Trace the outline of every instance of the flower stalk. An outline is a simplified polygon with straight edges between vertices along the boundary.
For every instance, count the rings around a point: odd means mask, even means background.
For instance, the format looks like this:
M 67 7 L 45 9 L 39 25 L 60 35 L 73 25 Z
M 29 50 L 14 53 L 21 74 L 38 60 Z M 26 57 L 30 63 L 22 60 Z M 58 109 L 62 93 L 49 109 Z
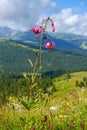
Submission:
M 42 61 L 42 47 L 44 43 L 44 42 L 47 38 L 47 36 L 45 36 L 45 33 L 48 21 L 50 20 L 51 22 L 51 24 L 52 32 L 56 31 L 55 30 L 54 24 L 52 20 L 52 18 L 51 20 L 49 16 L 47 19 L 42 21 L 42 26 L 35 26 L 31 27 L 31 28 L 34 33 L 36 38 L 39 38 L 39 33 L 41 33 L 41 39 L 39 51 L 38 51 L 36 56 L 37 56 L 35 60 L 34 66 L 33 69 L 32 77 L 31 78 L 33 84 L 36 77 L 36 73 L 37 75 L 36 71 L 37 73 L 39 69 L 40 71 L 40 77 L 41 75 Z M 55 43 L 51 41 L 51 42 L 45 44 L 45 47 L 49 49 L 49 53 L 51 48 L 51 50 L 55 47 Z M 39 64 L 39 68 L 38 66 Z

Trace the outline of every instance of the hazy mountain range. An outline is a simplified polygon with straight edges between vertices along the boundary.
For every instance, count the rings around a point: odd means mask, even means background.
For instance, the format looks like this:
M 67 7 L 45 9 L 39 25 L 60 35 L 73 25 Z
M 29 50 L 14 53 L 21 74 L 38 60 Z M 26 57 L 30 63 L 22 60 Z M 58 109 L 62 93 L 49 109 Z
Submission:
M 56 46 L 56 48 L 61 48 L 61 49 L 65 48 L 63 49 L 67 48 L 66 49 L 68 48 L 72 50 L 73 49 L 82 49 L 86 50 L 87 48 L 87 37 L 82 36 L 78 35 L 69 34 L 57 33 L 59 34 L 53 33 L 54 34 L 50 33 L 52 34 L 46 34 L 48 37 L 48 41 L 50 41 L 50 40 L 55 42 Z M 30 41 L 38 42 L 39 44 L 40 40 L 40 39 L 35 38 L 35 37 L 32 31 L 31 30 L 27 32 L 24 32 L 12 29 L 8 27 L 1 27 L 0 25 L 0 36 L 1 40 L 3 38 L 7 38 L 15 40 L 20 41 L 26 42 L 27 40 L 27 42 Z
M 71 71 L 86 70 L 87 68 L 87 37 L 69 34 L 57 33 L 59 34 L 53 33 L 55 34 L 50 34 L 46 33 L 46 34 L 48 37 L 47 41 L 46 42 L 50 41 L 54 41 L 55 42 L 55 46 L 54 53 L 50 54 L 48 53 L 47 49 L 43 46 L 44 53 L 43 54 L 43 60 L 44 72 L 51 72 L 55 71 L 56 72 L 60 70 L 67 71 Z M 40 39 L 35 38 L 35 37 L 32 31 L 31 30 L 26 32 L 19 31 L 6 27 L 0 27 L 0 70 L 4 71 L 5 72 L 15 72 L 32 71 L 28 62 L 28 58 L 35 60 L 34 59 L 35 55 L 33 51 L 33 49 L 39 49 L 39 47 Z

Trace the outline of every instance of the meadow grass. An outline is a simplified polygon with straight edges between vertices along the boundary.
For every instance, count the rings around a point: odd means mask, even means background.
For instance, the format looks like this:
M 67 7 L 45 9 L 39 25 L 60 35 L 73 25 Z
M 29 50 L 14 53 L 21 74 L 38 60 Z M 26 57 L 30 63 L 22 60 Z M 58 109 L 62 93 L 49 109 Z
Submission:
M 25 109 L 25 107 L 19 102 L 18 98 L 14 97 L 11 97 L 9 101 L 8 99 L 8 103 L 7 103 L 0 108 L 0 130 L 87 130 L 87 87 L 77 87 L 75 84 L 78 79 L 79 82 L 83 80 L 83 78 L 87 76 L 87 72 L 77 72 L 75 73 L 71 73 L 69 79 L 66 78 L 66 74 L 56 78 L 52 79 L 54 84 L 56 88 L 56 92 L 55 92 L 51 95 L 46 94 L 48 93 L 41 93 L 37 103 L 38 105 L 34 108 L 30 109 L 29 111 Z

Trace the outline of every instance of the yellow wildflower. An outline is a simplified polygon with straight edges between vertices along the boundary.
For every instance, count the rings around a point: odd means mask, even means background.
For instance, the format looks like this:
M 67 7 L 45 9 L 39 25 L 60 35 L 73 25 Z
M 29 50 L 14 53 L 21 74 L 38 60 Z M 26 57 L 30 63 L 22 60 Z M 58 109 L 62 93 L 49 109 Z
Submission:
M 66 104 L 69 108 L 70 104 L 68 101 Z
M 8 100 L 10 101 L 8 102 L 15 102 L 15 100 L 16 102 L 15 97 L 10 96 Z
M 60 114 L 59 117 L 61 119 L 63 119 L 63 114 Z

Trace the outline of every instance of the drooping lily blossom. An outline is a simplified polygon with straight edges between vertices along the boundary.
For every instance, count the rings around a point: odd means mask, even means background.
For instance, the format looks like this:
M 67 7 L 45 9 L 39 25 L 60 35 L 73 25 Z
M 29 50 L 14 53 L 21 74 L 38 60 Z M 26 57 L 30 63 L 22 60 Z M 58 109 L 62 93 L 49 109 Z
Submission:
M 51 21 L 51 26 L 52 32 L 55 32 L 55 27 L 53 21 L 49 16 L 46 20 L 47 21 L 51 20 L 49 21 Z
M 47 43 L 46 42 L 45 46 L 48 50 L 49 53 L 51 53 L 55 50 L 52 49 L 55 47 L 55 43 L 52 41 Z
M 43 30 L 42 26 L 32 26 L 31 29 L 34 33 L 37 39 L 38 37 L 39 39 L 39 32 L 40 34 Z
M 51 25 L 52 31 L 53 32 L 55 32 L 55 29 L 53 21 Z
M 49 49 L 53 49 L 55 47 L 55 43 L 52 41 L 47 43 L 46 42 L 45 47 Z

